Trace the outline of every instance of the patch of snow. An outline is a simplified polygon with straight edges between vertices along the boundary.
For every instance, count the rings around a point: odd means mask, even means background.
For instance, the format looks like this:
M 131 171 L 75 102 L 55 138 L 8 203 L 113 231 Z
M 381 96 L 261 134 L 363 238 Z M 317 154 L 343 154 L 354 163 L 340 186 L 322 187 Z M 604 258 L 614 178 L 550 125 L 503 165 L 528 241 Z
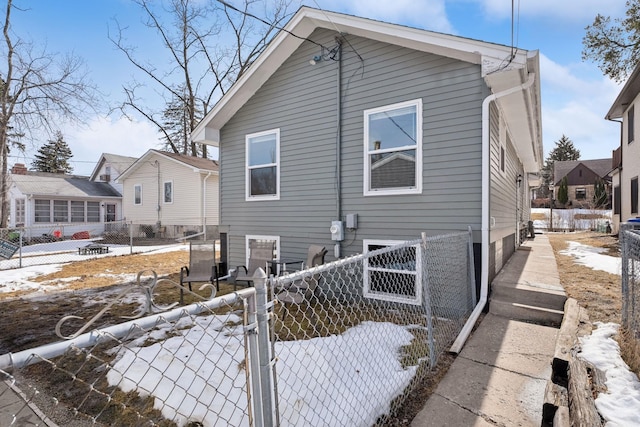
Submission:
M 404 369 L 398 359 L 401 347 L 410 343 L 414 336 L 404 327 L 388 323 L 364 322 L 340 335 L 296 341 L 278 342 L 276 347 L 281 417 L 281 426 L 298 425 L 303 422 L 310 425 L 372 425 L 379 416 L 388 412 L 391 400 L 406 388 L 415 374 L 416 367 Z M 109 384 L 118 386 L 124 391 L 136 390 L 143 396 L 154 396 L 154 407 L 162 411 L 164 416 L 183 427 L 188 421 L 201 421 L 205 427 L 221 423 L 239 426 L 249 425 L 246 418 L 245 373 L 240 367 L 244 357 L 242 330 L 239 316 L 204 316 L 191 319 L 183 327 L 192 326 L 188 329 L 172 330 L 182 335 L 170 337 L 163 342 L 141 347 L 149 339 L 163 339 L 166 335 L 166 328 L 151 332 L 119 350 L 114 367 L 106 374 Z M 339 409 L 346 402 L 361 409 L 355 419 L 344 420 L 344 409 Z M 190 389 L 202 391 L 196 400 L 186 392 Z M 215 400 L 220 402 L 226 399 L 230 404 L 207 405 Z
M 598 411 L 606 422 L 605 426 L 640 426 L 640 382 L 635 374 L 631 372 L 621 356 L 619 345 L 614 338 L 619 328 L 619 324 L 595 322 L 596 327 L 589 336 L 581 337 L 580 341 L 582 349 L 578 356 L 590 362 L 597 368 L 605 373 L 607 391 L 598 395 L 595 401 Z
M 55 265 L 39 265 L 27 267 L 19 269 L 8 270 L 2 271 L 2 279 L 0 282 L 0 293 L 5 293 L 23 290 L 43 290 L 44 285 L 41 283 L 31 281 L 30 279 L 43 275 L 54 273 L 60 271 L 62 268 L 62 264 L 57 264 Z
M 590 246 L 581 244 L 573 241 L 569 241 L 567 249 L 560 251 L 561 254 L 573 257 L 576 263 L 593 269 L 607 272 L 611 274 L 621 275 L 621 258 L 602 254 L 602 252 L 606 252 L 606 249 L 602 248 L 597 248 Z

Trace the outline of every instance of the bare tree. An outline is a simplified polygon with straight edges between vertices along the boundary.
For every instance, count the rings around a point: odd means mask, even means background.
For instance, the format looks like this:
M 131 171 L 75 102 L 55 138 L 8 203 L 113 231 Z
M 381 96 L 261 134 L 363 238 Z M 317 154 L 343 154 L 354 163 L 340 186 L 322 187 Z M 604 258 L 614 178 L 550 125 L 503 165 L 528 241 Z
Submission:
M 126 30 L 116 21 L 116 31 L 108 37 L 126 57 L 138 72 L 145 83 L 136 80 L 123 87 L 125 99 L 121 106 L 122 113 L 128 117 L 134 111 L 156 126 L 166 147 L 175 152 L 206 157 L 206 146 L 197 147 L 195 143 L 189 143 L 184 136 L 189 134 L 217 100 L 242 75 L 265 48 L 268 42 L 289 17 L 290 0 L 244 0 L 241 7 L 232 6 L 223 1 L 171 0 L 159 1 L 145 0 L 135 0 L 143 11 L 145 18 L 144 25 L 159 36 L 162 52 L 149 49 L 153 54 L 153 60 L 140 59 L 136 47 L 127 43 Z M 151 90 L 160 97 L 159 108 L 153 108 L 148 96 Z M 159 66 L 159 59 L 164 54 L 168 60 L 166 67 Z
M 8 154 L 11 147 L 20 148 L 22 143 L 15 137 L 23 137 L 32 139 L 41 132 L 53 133 L 62 120 L 77 121 L 89 111 L 94 111 L 99 101 L 98 92 L 89 81 L 81 59 L 72 55 L 63 55 L 51 53 L 19 37 L 12 31 L 11 20 L 12 9 L 21 10 L 13 5 L 13 0 L 7 0 L 3 31 L 4 42 L 1 54 L 0 77 L 0 227 L 7 227 L 9 209 L 8 190 Z

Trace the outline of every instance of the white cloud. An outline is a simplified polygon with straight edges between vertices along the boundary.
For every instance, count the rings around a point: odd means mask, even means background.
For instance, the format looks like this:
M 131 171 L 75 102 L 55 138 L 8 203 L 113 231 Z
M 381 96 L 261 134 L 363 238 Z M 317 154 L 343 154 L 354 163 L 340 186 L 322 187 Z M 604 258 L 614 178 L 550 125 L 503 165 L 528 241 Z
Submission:
M 605 1 L 599 0 L 517 0 L 515 3 L 517 9 L 519 7 L 520 17 L 527 16 L 558 18 L 567 21 L 586 21 L 591 22 L 598 13 L 609 16 L 624 16 L 626 0 L 609 0 Z M 511 2 L 503 0 L 472 0 L 481 4 L 487 15 L 502 18 L 510 18 L 511 14 Z
M 570 138 L 581 152 L 581 159 L 607 158 L 611 156 L 611 151 L 619 146 L 619 125 L 603 119 L 621 89 L 617 84 L 605 77 L 580 77 L 581 66 L 560 65 L 541 54 L 540 62 L 542 85 L 543 136 L 546 154 L 553 148 L 556 142 L 563 134 Z
M 131 121 L 124 118 L 115 119 L 102 117 L 96 117 L 85 127 L 81 128 L 77 127 L 62 129 L 63 134 L 73 154 L 72 163 L 75 174 L 88 175 L 92 172 L 102 152 L 135 157 L 139 157 L 151 148 L 159 148 L 159 134 L 153 126 L 147 122 Z
M 391 23 L 400 23 L 425 29 L 447 33 L 455 33 L 446 13 L 445 6 L 445 0 L 415 1 L 411 0 L 373 1 L 369 0 L 352 0 L 347 2 L 340 0 L 312 0 L 303 2 L 312 7 L 365 17 Z

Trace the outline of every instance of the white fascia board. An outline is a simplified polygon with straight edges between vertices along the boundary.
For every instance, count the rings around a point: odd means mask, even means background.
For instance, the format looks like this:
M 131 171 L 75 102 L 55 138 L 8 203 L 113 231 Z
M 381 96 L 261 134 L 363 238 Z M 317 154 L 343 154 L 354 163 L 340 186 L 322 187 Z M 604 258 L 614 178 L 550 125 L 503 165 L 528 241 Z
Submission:
M 482 75 L 492 72 L 507 63 L 512 53 L 511 48 L 507 46 L 435 32 L 357 17 L 314 10 L 310 10 L 307 14 L 308 19 L 313 21 L 315 27 L 336 30 L 344 34 L 355 35 L 428 53 L 436 54 L 470 63 L 482 64 Z M 510 68 L 519 68 L 525 65 L 527 56 L 526 51 L 516 50 L 514 57 L 509 65 Z
M 481 65 L 483 76 L 505 67 L 509 69 L 526 67 L 527 51 L 517 50 L 513 59 L 509 62 L 512 52 L 511 47 L 434 32 L 347 15 L 302 7 L 289 22 L 274 38 L 265 50 L 238 81 L 229 90 L 197 126 L 191 134 L 191 141 L 217 146 L 220 144 L 220 130 L 233 116 L 256 92 L 316 28 L 330 29 L 348 35 L 354 35 L 428 53 L 436 54 L 470 63 Z
M 150 149 L 145 153 L 128 168 L 123 171 L 118 177 L 115 181 L 117 183 L 122 183 L 125 178 L 129 175 L 143 162 L 154 153 L 153 149 Z
M 302 38 L 294 37 L 282 30 L 277 34 L 266 49 L 256 60 L 243 75 L 229 90 L 195 128 L 191 135 L 191 140 L 198 143 L 219 146 L 220 142 L 220 130 L 227 122 L 256 92 L 271 76 L 294 50 L 301 45 L 304 40 L 315 28 L 309 20 L 302 22 L 305 15 L 297 14 L 292 19 L 284 28 Z

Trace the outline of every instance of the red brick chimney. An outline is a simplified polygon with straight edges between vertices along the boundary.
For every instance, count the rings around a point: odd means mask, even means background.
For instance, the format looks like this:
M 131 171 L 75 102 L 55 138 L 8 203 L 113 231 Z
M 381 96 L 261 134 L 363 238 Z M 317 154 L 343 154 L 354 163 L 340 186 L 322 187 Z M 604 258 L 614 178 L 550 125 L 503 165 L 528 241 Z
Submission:
M 17 163 L 12 167 L 11 172 L 12 174 L 21 175 L 26 175 L 27 173 L 27 169 L 25 165 L 20 163 Z

